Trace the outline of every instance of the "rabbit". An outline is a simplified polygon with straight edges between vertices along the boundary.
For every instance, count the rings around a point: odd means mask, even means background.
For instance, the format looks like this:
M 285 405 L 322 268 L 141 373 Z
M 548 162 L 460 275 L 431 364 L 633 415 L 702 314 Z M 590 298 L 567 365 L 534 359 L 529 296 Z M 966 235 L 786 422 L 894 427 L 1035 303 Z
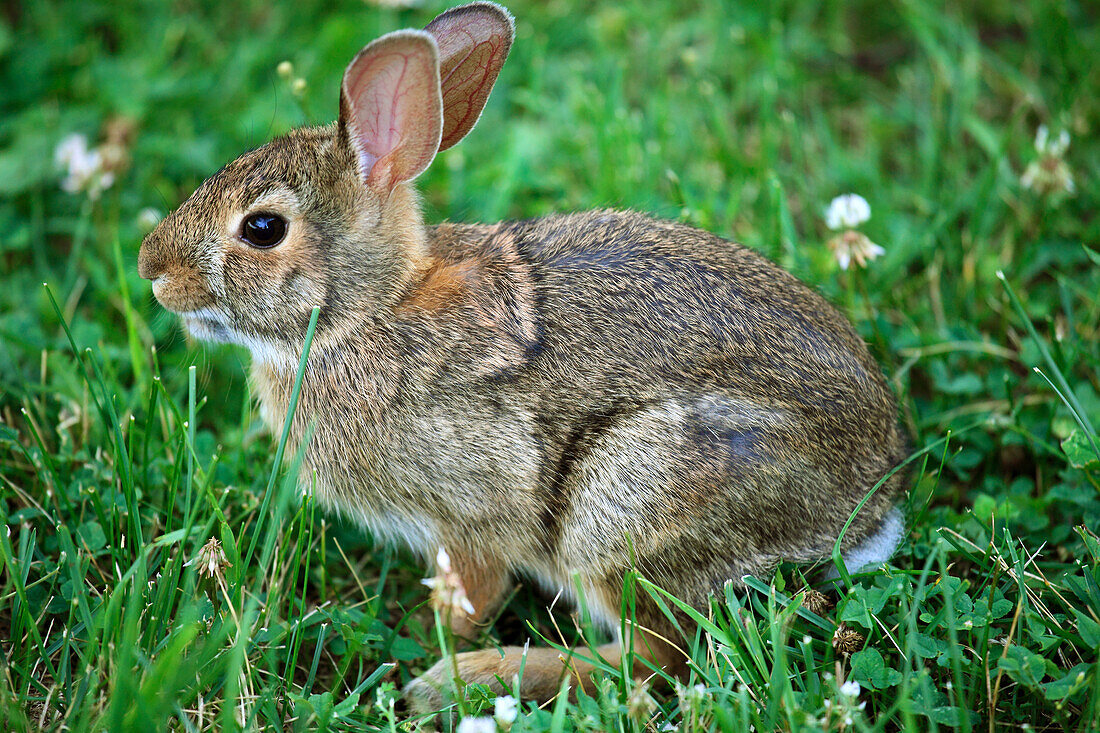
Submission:
M 490 224 L 425 224 L 412 182 L 434 159 L 473 129 L 511 46 L 515 27 L 507 10 L 487 1 L 446 10 L 423 30 L 392 31 L 368 44 L 351 60 L 342 79 L 337 123 L 297 130 L 241 156 L 206 181 L 142 241 L 137 266 L 158 299 L 196 338 L 244 345 L 252 354 L 250 377 L 263 421 L 275 433 L 285 417 L 312 307 L 321 310 L 290 435 L 292 455 L 311 430 L 301 479 L 327 508 L 353 518 L 380 540 L 401 543 L 428 559 L 445 547 L 475 611 L 452 616 L 454 633 L 472 639 L 494 616 L 519 576 L 584 603 L 594 621 L 618 638 L 597 652 L 617 665 L 624 646 L 671 675 L 685 675 L 689 661 L 675 643 L 677 628 L 648 593 L 638 590 L 631 619 L 620 619 L 625 572 L 633 570 L 695 608 L 707 609 L 708 595 L 750 574 L 765 575 L 783 560 L 810 564 L 826 558 L 858 504 L 870 494 L 844 536 L 842 550 L 852 570 L 887 560 L 905 531 L 896 502 L 904 481 L 900 472 L 882 481 L 906 454 L 894 397 L 876 363 L 848 321 L 818 294 L 765 257 L 710 233 L 629 211 L 601 210 Z M 456 668 L 461 679 L 503 691 L 521 671 L 521 695 L 543 701 L 558 693 L 564 680 L 591 692 L 593 663 L 546 648 L 470 650 L 440 661 L 407 686 L 405 696 L 420 711 L 443 705 Z

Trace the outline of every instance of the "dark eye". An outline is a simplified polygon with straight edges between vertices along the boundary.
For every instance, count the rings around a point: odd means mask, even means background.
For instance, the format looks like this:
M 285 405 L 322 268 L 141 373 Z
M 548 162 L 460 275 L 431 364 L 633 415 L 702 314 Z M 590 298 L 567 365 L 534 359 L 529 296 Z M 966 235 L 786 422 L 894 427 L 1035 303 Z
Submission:
M 281 216 L 265 213 L 257 213 L 247 216 L 243 222 L 241 236 L 245 242 L 254 247 L 261 248 L 269 248 L 279 243 L 284 237 L 287 227 L 287 223 Z

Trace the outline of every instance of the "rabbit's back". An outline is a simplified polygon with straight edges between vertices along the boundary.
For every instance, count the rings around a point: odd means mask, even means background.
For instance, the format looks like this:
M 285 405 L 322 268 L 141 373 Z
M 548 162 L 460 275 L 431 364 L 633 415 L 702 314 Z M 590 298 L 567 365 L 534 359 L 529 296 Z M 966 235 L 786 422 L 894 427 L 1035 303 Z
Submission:
M 878 408 L 892 409 L 892 399 L 876 363 L 845 318 L 805 284 L 753 251 L 700 230 L 630 212 L 596 211 L 499 225 L 498 239 L 512 238 L 520 257 L 530 265 L 538 311 L 539 348 L 552 350 L 554 357 L 531 365 L 598 374 L 610 384 L 720 385 L 747 395 L 766 396 L 793 406 L 814 404 L 833 409 L 856 409 L 853 399 L 862 399 Z M 829 404 L 832 394 L 843 404 Z M 892 413 L 880 416 L 892 424 Z

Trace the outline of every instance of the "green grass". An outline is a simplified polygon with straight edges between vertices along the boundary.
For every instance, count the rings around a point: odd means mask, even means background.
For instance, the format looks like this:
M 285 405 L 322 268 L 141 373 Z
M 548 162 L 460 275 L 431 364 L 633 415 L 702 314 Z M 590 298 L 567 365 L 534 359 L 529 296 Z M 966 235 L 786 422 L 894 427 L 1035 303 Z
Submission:
M 914 451 L 907 541 L 887 569 L 842 580 L 821 616 L 800 606 L 801 570 L 790 567 L 719 599 L 679 643 L 694 656 L 695 672 L 680 689 L 646 691 L 609 669 L 596 697 L 525 708 L 512 730 L 787 730 L 1095 730 L 1100 728 L 1100 480 L 1100 221 L 1097 212 L 1100 29 L 1095 6 L 1084 3 L 859 3 L 583 2 L 511 3 L 518 20 L 516 46 L 478 128 L 420 179 L 430 220 L 484 221 L 601 206 L 633 207 L 691 223 L 752 246 L 790 269 L 848 312 L 895 386 Z M 422 725 L 391 704 L 395 689 L 439 658 L 439 643 L 419 564 L 404 553 L 378 549 L 356 529 L 324 513 L 289 481 L 297 456 L 276 460 L 282 442 L 258 428 L 245 379 L 245 352 L 187 343 L 135 272 L 143 208 L 168 211 L 225 161 L 296 125 L 333 119 L 341 68 L 363 43 L 394 28 L 424 25 L 444 4 L 390 11 L 360 1 L 83 3 L 60 1 L 0 5 L 0 512 L 0 727 L 10 730 L 399 729 Z M 130 163 L 98 200 L 62 191 L 52 152 L 65 135 L 81 131 L 96 145 L 121 118 L 134 129 L 124 143 Z M 829 251 L 823 213 L 832 197 L 850 190 L 869 199 L 874 216 L 860 229 L 887 251 L 866 270 L 841 272 Z M 574 643 L 573 621 L 546 613 L 547 599 L 522 589 L 499 620 L 488 643 Z M 1023 187 L 1039 123 L 1073 136 L 1064 158 L 1077 184 L 1074 196 Z M 200 547 L 219 539 L 229 565 L 213 579 L 200 574 Z M 299 97 L 275 69 L 285 58 L 307 85 Z M 639 578 L 627 578 L 629 590 L 678 604 Z M 471 689 L 469 715 L 493 700 Z M 861 684 L 856 699 L 839 691 L 849 679 Z

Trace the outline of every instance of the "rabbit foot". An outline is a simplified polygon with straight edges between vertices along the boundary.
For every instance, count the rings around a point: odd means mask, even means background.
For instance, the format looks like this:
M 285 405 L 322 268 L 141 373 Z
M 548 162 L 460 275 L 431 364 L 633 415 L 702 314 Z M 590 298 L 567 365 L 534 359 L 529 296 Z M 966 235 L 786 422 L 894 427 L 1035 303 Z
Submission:
M 463 653 L 442 659 L 404 688 L 403 694 L 410 708 L 420 715 L 439 711 L 454 700 L 455 692 L 471 684 L 485 685 L 498 695 L 506 694 L 514 688 L 514 682 L 522 670 L 520 693 L 523 698 L 546 701 L 558 693 L 562 678 L 569 672 L 558 651 L 543 648 L 505 647 L 499 650 L 491 649 Z

